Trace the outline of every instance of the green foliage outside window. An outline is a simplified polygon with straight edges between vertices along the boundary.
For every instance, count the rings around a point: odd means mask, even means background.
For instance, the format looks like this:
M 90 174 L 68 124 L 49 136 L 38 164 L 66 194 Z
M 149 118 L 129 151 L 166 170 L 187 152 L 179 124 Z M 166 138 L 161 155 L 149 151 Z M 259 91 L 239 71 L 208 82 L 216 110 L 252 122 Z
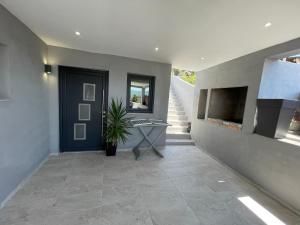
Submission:
M 172 70 L 172 75 L 177 76 L 178 76 L 183 80 L 193 85 L 195 85 L 196 81 L 196 73 L 193 71 L 182 70 L 174 68 Z

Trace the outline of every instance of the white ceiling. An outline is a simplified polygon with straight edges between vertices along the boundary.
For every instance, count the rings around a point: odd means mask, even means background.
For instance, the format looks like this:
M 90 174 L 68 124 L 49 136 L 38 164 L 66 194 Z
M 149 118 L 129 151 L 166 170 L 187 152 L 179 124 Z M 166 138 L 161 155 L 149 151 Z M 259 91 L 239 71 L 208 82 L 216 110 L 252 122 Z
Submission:
M 199 70 L 212 66 L 266 47 L 300 37 L 299 23 L 300 19 L 300 0 L 0 0 L 3 5 L 29 27 L 34 32 L 49 45 L 53 45 L 89 51 L 171 63 L 175 67 L 184 69 Z M 271 22 L 272 26 L 268 28 L 263 27 L 266 22 Z M 80 38 L 74 34 L 77 30 L 81 32 Z M 159 47 L 159 52 L 154 51 L 155 47 Z M 200 59 L 205 56 L 205 60 Z

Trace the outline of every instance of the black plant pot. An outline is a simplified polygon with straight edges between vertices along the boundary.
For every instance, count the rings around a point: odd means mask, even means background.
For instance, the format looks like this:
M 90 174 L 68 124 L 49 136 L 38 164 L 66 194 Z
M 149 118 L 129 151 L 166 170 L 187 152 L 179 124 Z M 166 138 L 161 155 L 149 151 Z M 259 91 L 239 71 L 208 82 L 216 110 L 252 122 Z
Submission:
M 106 156 L 115 156 L 116 154 L 117 145 L 114 145 L 110 142 L 106 144 Z

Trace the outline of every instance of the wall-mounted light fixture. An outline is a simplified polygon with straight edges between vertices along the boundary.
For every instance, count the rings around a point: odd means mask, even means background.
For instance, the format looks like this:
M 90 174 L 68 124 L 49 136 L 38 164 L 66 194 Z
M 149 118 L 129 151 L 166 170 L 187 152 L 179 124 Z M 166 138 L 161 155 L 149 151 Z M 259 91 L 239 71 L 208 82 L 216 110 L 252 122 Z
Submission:
M 45 64 L 44 72 L 48 74 L 50 74 L 52 71 L 52 66 L 48 64 Z

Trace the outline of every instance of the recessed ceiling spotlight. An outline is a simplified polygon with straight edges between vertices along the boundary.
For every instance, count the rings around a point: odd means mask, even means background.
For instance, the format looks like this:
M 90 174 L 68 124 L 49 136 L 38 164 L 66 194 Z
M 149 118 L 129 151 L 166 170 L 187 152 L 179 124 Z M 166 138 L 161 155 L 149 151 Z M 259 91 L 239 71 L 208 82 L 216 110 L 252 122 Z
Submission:
M 156 52 L 160 50 L 159 49 L 157 46 L 155 49 Z
M 201 60 L 205 60 L 205 58 L 203 57 L 201 57 Z
M 77 31 L 74 33 L 78 36 L 80 36 L 82 34 L 78 31 Z
M 271 22 L 267 22 L 267 23 L 263 26 L 267 28 L 273 25 L 272 24 Z

